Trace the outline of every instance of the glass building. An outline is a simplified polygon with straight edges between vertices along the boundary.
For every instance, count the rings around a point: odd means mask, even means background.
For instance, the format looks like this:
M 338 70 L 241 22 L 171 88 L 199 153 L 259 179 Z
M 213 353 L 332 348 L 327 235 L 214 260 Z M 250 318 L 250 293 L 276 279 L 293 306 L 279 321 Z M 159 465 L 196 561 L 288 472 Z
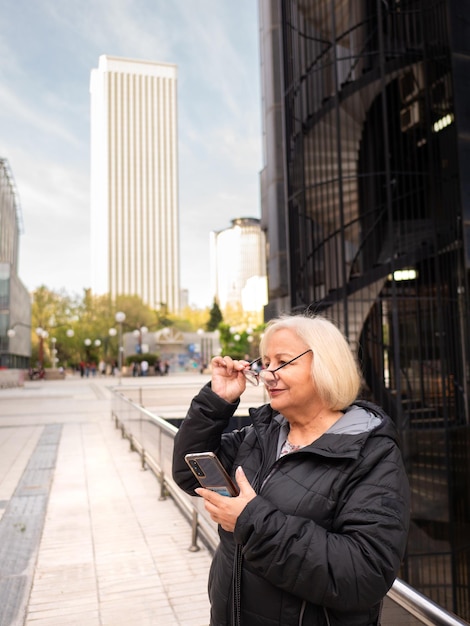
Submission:
M 470 176 L 470 115 L 470 1 L 464 0 L 259 0 L 265 166 L 261 175 L 262 225 L 267 232 L 269 301 L 265 314 L 267 319 L 285 311 L 313 311 L 333 319 L 345 331 L 362 364 L 365 396 L 387 409 L 399 429 L 412 489 L 412 522 L 409 543 L 401 577 L 430 598 L 469 621 L 470 615 L 470 460 L 469 358 Z
M 16 186 L 12 172 L 7 159 L 0 157 L 0 368 L 7 368 L 24 369 L 29 367 L 31 354 L 31 303 L 29 294 L 18 276 L 19 246 L 19 238 L 22 231 L 22 213 Z

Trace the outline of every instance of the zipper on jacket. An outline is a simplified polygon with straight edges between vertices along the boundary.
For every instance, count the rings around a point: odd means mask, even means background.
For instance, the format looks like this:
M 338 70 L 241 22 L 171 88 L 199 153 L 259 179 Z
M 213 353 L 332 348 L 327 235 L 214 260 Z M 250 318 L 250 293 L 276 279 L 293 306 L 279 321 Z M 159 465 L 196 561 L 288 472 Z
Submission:
M 243 559 L 242 552 L 242 545 L 237 543 L 235 551 L 233 569 L 232 588 L 233 599 L 232 606 L 232 626 L 241 626 L 241 581 L 242 559 Z

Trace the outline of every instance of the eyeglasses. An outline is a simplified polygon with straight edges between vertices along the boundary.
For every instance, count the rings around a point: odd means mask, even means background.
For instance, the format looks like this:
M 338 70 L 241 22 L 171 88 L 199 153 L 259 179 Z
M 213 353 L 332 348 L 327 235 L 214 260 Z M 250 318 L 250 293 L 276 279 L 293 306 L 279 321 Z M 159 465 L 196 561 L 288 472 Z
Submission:
M 250 363 L 245 370 L 242 370 L 247 381 L 258 387 L 260 380 L 268 387 L 274 386 L 280 378 L 276 374 L 276 372 L 290 364 L 306 354 L 313 351 L 309 349 L 273 370 L 265 369 L 260 371 L 259 373 L 252 370 L 251 367 L 254 363 L 260 361 L 260 358 L 256 359 Z

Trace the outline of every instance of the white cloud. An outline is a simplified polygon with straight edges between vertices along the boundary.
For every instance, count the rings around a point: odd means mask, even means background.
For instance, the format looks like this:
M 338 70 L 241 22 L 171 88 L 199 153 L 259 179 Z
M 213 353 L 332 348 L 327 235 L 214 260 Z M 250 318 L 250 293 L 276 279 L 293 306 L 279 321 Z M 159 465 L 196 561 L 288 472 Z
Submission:
M 45 112 L 41 112 L 34 104 L 19 96 L 6 85 L 0 83 L 0 100 L 2 104 L 1 109 L 2 109 L 1 116 L 7 120 L 13 120 L 15 125 L 20 125 L 29 127 L 29 133 L 32 130 L 41 134 L 56 137 L 74 145 L 79 145 L 80 141 L 69 129 Z M 59 103 L 56 108 L 61 104 Z

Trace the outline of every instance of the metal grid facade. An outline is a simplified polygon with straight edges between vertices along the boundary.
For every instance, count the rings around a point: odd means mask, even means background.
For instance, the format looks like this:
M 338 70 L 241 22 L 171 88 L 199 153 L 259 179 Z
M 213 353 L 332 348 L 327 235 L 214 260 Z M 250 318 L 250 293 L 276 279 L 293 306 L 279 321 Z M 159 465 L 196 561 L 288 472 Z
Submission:
M 413 495 L 410 540 L 401 575 L 407 582 L 462 618 L 470 620 L 470 463 L 468 273 L 470 262 L 468 231 L 470 203 L 465 173 L 470 157 L 467 145 L 470 124 L 465 104 L 470 96 L 469 37 L 465 29 L 470 17 L 470 3 L 466 0 L 260 0 L 261 32 L 280 38 L 278 48 L 271 42 L 270 69 L 278 67 L 282 80 L 279 106 L 282 111 L 285 161 L 276 171 L 284 180 L 285 203 L 278 203 L 275 218 L 267 203 L 262 208 L 268 243 L 268 269 L 283 252 L 281 239 L 270 232 L 269 225 L 285 219 L 288 278 L 285 290 L 271 291 L 267 317 L 284 309 L 317 311 L 337 321 L 357 351 L 363 369 L 365 394 L 389 411 L 400 432 Z

